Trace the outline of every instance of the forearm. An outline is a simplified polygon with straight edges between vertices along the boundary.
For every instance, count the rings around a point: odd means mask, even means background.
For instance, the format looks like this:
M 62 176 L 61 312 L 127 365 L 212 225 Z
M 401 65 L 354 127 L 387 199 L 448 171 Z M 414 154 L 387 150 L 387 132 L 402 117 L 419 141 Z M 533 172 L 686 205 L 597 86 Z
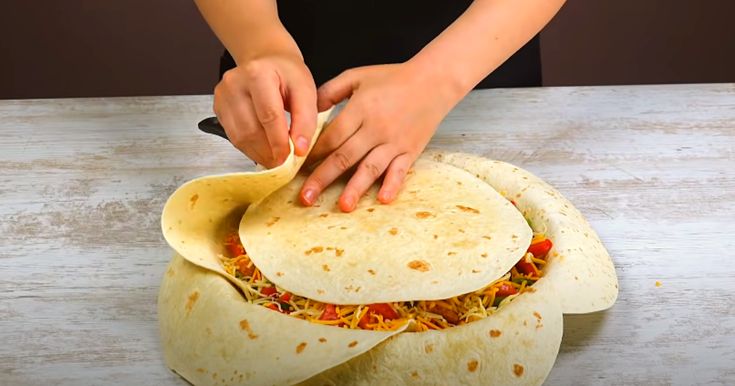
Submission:
M 451 25 L 408 62 L 420 72 L 434 79 L 440 78 L 447 85 L 449 91 L 457 96 L 457 102 L 478 83 L 498 67 L 542 29 L 560 9 L 565 0 L 475 0 L 471 6 Z
M 278 17 L 276 0 L 195 0 L 196 5 L 211 28 L 233 57 L 238 64 L 268 53 L 272 53 L 301 56 L 300 50 L 293 39 L 283 26 Z

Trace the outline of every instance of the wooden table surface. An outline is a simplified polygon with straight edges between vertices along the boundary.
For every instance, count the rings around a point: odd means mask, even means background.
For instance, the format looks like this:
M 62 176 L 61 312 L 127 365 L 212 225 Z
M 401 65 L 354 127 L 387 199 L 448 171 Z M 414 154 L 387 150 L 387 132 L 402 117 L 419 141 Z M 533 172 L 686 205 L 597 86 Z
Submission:
M 430 147 L 477 153 L 527 168 L 556 187 L 586 215 L 611 252 L 620 280 L 618 304 L 604 313 L 565 316 L 564 338 L 556 364 L 547 381 L 547 385 L 636 384 L 735 384 L 735 85 L 696 85 L 530 89 L 485 91 L 472 93 L 444 121 Z M 184 385 L 184 381 L 164 367 L 157 331 L 156 298 L 164 268 L 172 254 L 159 232 L 159 214 L 168 195 L 184 181 L 201 175 L 246 169 L 253 166 L 223 140 L 197 131 L 194 124 L 211 112 L 211 96 L 0 101 L 0 385 L 74 385 L 89 384 Z

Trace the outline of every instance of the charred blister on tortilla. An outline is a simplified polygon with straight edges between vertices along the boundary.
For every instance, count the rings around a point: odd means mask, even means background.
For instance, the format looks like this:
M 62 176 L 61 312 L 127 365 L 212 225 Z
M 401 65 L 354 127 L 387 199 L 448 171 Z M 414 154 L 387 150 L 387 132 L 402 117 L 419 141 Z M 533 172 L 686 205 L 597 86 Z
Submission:
M 396 330 L 413 320 L 413 331 L 441 330 L 482 319 L 490 315 L 499 307 L 524 292 L 533 292 L 531 285 L 542 277 L 544 267 L 547 263 L 549 252 L 553 245 L 542 233 L 535 233 L 527 252 L 506 274 L 489 285 L 479 290 L 452 298 L 434 301 L 418 301 L 383 303 L 364 305 L 341 305 L 327 304 L 296 295 L 283 290 L 264 277 L 248 256 L 236 232 L 225 237 L 224 244 L 227 256 L 221 256 L 221 260 L 226 271 L 243 282 L 245 290 L 243 292 L 248 301 L 287 315 L 317 323 L 352 329 L 384 330 Z M 323 271 L 329 271 L 329 267 L 325 266 Z

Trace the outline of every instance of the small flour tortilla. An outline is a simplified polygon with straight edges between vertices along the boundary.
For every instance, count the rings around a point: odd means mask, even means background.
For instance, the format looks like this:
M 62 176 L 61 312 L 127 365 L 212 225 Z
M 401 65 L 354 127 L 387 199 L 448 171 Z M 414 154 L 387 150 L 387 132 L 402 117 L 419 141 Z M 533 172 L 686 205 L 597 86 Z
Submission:
M 363 330 L 352 330 L 314 323 L 288 316 L 248 302 L 224 277 L 196 266 L 177 255 L 171 261 L 162 281 L 158 301 L 158 313 L 164 357 L 167 365 L 194 385 L 239 385 L 243 384 L 266 385 L 294 384 L 367 351 L 379 343 L 402 330 L 387 332 Z
M 466 171 L 447 164 L 420 158 L 415 164 L 398 199 L 387 206 L 374 201 L 379 187 L 376 183 L 352 213 L 341 213 L 336 202 L 345 186 L 345 179 L 332 185 L 324 191 L 314 206 L 304 208 L 297 199 L 304 177 L 297 178 L 263 200 L 250 206 L 240 224 L 240 237 L 251 259 L 266 277 L 286 290 L 321 302 L 339 304 L 365 304 L 400 301 L 445 299 L 480 289 L 502 276 L 524 255 L 532 237 L 531 229 L 515 207 L 486 183 Z
M 170 196 L 164 207 L 161 220 L 163 235 L 169 245 L 179 254 L 191 262 L 227 277 L 236 285 L 241 286 L 240 281 L 226 273 L 218 256 L 225 253 L 223 241 L 229 231 L 237 228 L 242 215 L 250 204 L 265 197 L 292 180 L 306 158 L 294 155 L 293 143 L 289 141 L 290 145 L 290 153 L 283 165 L 267 170 L 225 174 L 201 177 L 185 183 Z M 319 114 L 314 138 L 317 138 L 331 110 Z
M 490 160 L 474 155 L 434 151 L 427 155 L 438 161 L 456 166 L 476 175 L 497 190 L 513 198 L 522 214 L 531 221 L 536 231 L 545 233 L 554 245 L 550 253 L 550 261 L 544 270 L 544 277 L 533 285 L 536 290 L 545 292 L 552 284 L 556 291 L 564 313 L 587 313 L 607 309 L 613 305 L 618 295 L 618 282 L 614 266 L 607 251 L 596 233 L 578 210 L 554 188 L 529 172 L 504 162 Z

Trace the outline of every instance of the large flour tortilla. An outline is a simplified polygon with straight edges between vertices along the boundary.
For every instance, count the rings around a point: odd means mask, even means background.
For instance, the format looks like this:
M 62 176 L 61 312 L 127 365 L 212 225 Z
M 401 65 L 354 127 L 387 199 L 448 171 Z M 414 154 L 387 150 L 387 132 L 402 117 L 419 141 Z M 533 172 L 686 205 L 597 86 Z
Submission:
M 158 312 L 164 356 L 167 365 L 195 385 L 230 385 L 235 384 L 280 385 L 298 382 L 360 354 L 400 331 L 390 332 L 345 329 L 313 323 L 284 315 L 250 303 L 222 276 L 194 265 L 176 255 L 164 275 L 158 299 Z
M 606 309 L 613 305 L 618 295 L 618 282 L 614 267 L 607 251 L 596 233 L 578 210 L 554 188 L 529 172 L 508 163 L 490 160 L 478 156 L 459 153 L 435 152 L 429 154 L 433 159 L 465 169 L 485 181 L 498 191 L 512 197 L 525 217 L 529 218 L 536 231 L 544 232 L 554 243 L 549 264 L 544 268 L 544 277 L 533 287 L 542 292 L 553 283 L 564 313 L 588 313 Z
M 382 343 L 371 350 L 341 365 L 323 372 L 305 382 L 304 385 L 472 385 L 541 385 L 555 362 L 562 336 L 562 315 L 557 299 L 548 291 L 523 294 L 488 318 L 446 330 L 399 334 Z
M 400 301 L 446 299 L 479 289 L 505 274 L 526 252 L 532 233 L 525 220 L 515 207 L 487 184 L 463 170 L 443 163 L 419 159 L 407 179 L 401 196 L 391 205 L 382 205 L 374 200 L 378 188 L 377 183 L 352 213 L 341 213 L 336 202 L 345 185 L 344 180 L 329 187 L 312 208 L 300 205 L 298 195 L 304 179 L 297 178 L 262 201 L 250 206 L 241 221 L 240 236 L 251 259 L 264 275 L 284 289 L 321 302 L 340 304 L 364 304 Z

